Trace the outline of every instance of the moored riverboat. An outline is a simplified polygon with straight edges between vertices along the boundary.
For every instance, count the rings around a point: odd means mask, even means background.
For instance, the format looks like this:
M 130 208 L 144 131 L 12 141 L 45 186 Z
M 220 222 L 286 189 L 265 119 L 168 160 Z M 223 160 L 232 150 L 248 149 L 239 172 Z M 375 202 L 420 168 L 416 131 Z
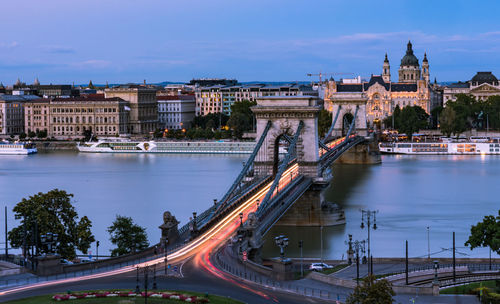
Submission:
M 100 140 L 96 142 L 87 142 L 78 144 L 77 147 L 80 152 L 103 153 L 188 153 L 211 154 L 251 154 L 255 146 L 255 142 L 212 141 L 148 141 L 110 140 Z
M 445 141 L 439 142 L 383 142 L 379 143 L 379 148 L 381 153 L 390 154 L 407 154 L 450 155 L 500 155 L 500 142 L 497 138 L 486 142 L 474 140 L 454 142 L 449 142 Z
M 0 155 L 25 155 L 37 153 L 37 149 L 35 145 L 31 143 L 15 142 L 0 142 Z

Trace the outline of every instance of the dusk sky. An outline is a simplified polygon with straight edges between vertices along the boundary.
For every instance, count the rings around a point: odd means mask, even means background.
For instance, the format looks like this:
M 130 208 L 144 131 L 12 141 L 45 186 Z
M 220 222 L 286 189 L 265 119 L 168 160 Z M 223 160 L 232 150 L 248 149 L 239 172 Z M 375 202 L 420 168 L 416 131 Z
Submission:
M 188 81 L 193 78 L 212 77 L 235 78 L 241 81 L 292 81 L 311 80 L 305 74 L 323 72 L 351 73 L 365 77 L 380 73 L 385 53 L 390 57 L 392 79 L 397 81 L 397 70 L 410 38 L 420 62 L 427 51 L 432 79 L 440 81 L 468 80 L 478 71 L 491 71 L 500 78 L 500 6 L 497 0 L 475 2 L 471 1 L 342 1 L 254 0 L 250 1 L 194 0 L 173 1 L 163 0 L 17 0 L 2 1 L 0 45 L 0 81 L 9 86 L 18 79 L 31 84 L 37 76 L 41 83 L 87 83 L 91 78 L 94 83 L 112 83 L 135 82 Z M 335 79 L 351 75 L 334 75 Z

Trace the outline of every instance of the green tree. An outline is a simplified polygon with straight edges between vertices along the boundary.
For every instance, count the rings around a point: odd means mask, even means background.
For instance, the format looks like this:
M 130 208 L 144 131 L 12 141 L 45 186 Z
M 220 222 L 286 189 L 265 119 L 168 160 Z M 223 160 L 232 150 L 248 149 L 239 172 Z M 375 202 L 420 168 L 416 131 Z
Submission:
M 405 133 L 410 141 L 411 141 L 413 133 L 419 130 L 428 126 L 428 119 L 429 115 L 425 111 L 425 110 L 418 106 L 405 106 L 401 112 L 398 118 L 398 129 L 397 129 L 399 133 Z
M 84 137 L 84 141 L 90 141 L 92 137 L 92 131 L 88 129 L 86 130 L 84 130 L 83 133 Z
M 393 297 L 395 293 L 392 289 L 391 285 L 386 279 L 378 280 L 377 282 L 375 276 L 369 275 L 363 279 L 362 285 L 356 287 L 346 300 L 346 304 L 389 304 L 394 302 Z
M 28 137 L 31 138 L 32 138 L 36 137 L 36 133 L 32 131 L 29 131 L 28 133 Z
M 111 256 L 118 256 L 126 254 L 140 251 L 146 249 L 149 245 L 147 238 L 146 233 L 144 228 L 138 225 L 133 222 L 132 218 L 123 216 L 117 215 L 115 220 L 111 226 L 107 229 L 110 234 L 110 239 L 113 244 L 118 247 L 111 251 Z
M 486 122 L 484 125 L 485 129 L 487 127 L 491 129 L 496 129 L 496 130 L 500 129 L 500 98 L 499 94 L 494 96 L 490 96 L 485 103 L 485 108 Z
M 36 137 L 41 138 L 39 139 L 43 138 L 46 138 L 47 136 L 47 131 L 45 130 L 40 130 L 42 131 L 37 131 L 36 133 Z
M 318 131 L 319 137 L 323 138 L 328 131 L 331 125 L 332 121 L 332 114 L 323 108 L 319 113 L 318 118 Z
M 241 139 L 244 132 L 252 130 L 254 124 L 253 123 L 255 118 L 252 111 L 251 112 L 251 107 L 256 105 L 256 102 L 251 101 L 247 100 L 243 100 L 238 102 L 234 102 L 231 107 L 231 115 L 227 123 L 229 127 L 233 130 L 233 135 L 236 137 Z
M 26 245 L 30 246 L 36 243 L 41 244 L 40 239 L 40 235 L 45 234 L 49 232 L 58 234 L 58 243 L 55 248 L 55 252 L 67 259 L 72 259 L 76 256 L 75 247 L 83 253 L 87 253 L 91 243 L 95 241 L 95 239 L 91 232 L 92 223 L 85 215 L 78 221 L 78 215 L 71 201 L 73 194 L 69 194 L 63 190 L 54 189 L 46 193 L 39 193 L 28 198 L 23 198 L 13 209 L 16 217 L 21 218 L 21 225 L 12 229 L 7 235 L 13 247 L 22 247 L 25 234 L 24 232 L 26 227 Z M 35 229 L 35 223 L 37 223 L 37 235 L 33 235 Z M 40 247 L 45 251 L 48 249 Z
M 465 242 L 465 246 L 469 246 L 471 250 L 478 247 L 488 247 L 494 252 L 500 255 L 500 209 L 498 212 L 498 216 L 490 215 L 484 217 L 483 221 L 479 222 L 471 227 L 471 233 L 468 240 Z
M 156 138 L 162 138 L 163 136 L 163 134 L 164 130 L 162 129 L 156 129 L 153 134 L 153 137 Z
M 452 107 L 445 107 L 441 113 L 439 126 L 442 133 L 448 137 L 450 137 L 453 132 L 455 131 L 456 121 L 456 114 Z
M 396 129 L 396 131 L 399 127 L 399 119 L 401 112 L 399 105 L 396 105 L 393 114 L 385 118 L 384 118 L 383 122 L 386 128 L 392 128 L 394 123 L 394 129 Z M 394 120 L 393 118 L 394 116 Z
M 27 134 L 23 132 L 19 135 L 19 137 L 22 141 L 23 140 L 27 137 Z

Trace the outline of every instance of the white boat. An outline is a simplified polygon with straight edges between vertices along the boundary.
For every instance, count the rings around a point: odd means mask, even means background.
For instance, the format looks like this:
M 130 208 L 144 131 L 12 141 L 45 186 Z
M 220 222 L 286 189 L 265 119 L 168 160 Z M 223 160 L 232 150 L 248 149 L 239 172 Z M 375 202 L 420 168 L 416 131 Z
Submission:
M 381 153 L 392 154 L 413 154 L 444 155 L 500 155 L 500 141 L 497 139 L 487 142 L 472 141 L 462 142 L 391 142 L 389 143 L 385 142 L 379 143 L 379 148 Z
M 253 142 L 212 141 L 144 141 L 144 142 L 119 139 L 102 139 L 96 142 L 87 142 L 77 145 L 78 150 L 81 152 L 104 153 L 188 153 L 211 154 L 251 154 L 257 143 Z
M 5 142 L 0 142 L 0 155 L 26 155 L 30 154 L 37 153 L 37 149 L 35 145 L 31 143 L 13 142 L 15 143 Z

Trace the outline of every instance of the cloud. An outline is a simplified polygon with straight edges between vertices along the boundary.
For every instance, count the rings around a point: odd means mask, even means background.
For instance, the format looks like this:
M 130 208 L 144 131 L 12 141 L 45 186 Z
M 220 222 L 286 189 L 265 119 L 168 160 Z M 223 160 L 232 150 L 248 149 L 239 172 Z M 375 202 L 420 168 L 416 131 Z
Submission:
M 54 45 L 45 45 L 41 46 L 41 48 L 44 52 L 48 53 L 57 54 L 69 54 L 76 53 L 76 51 L 74 48 L 66 46 Z
M 15 48 L 19 46 L 19 43 L 17 41 L 13 41 L 11 42 L 0 42 L 0 48 L 5 48 L 10 49 Z
M 87 60 L 70 64 L 69 65 L 73 67 L 80 68 L 90 68 L 101 69 L 108 68 L 111 64 L 111 62 L 106 60 L 102 60 L 92 59 L 91 60 Z

